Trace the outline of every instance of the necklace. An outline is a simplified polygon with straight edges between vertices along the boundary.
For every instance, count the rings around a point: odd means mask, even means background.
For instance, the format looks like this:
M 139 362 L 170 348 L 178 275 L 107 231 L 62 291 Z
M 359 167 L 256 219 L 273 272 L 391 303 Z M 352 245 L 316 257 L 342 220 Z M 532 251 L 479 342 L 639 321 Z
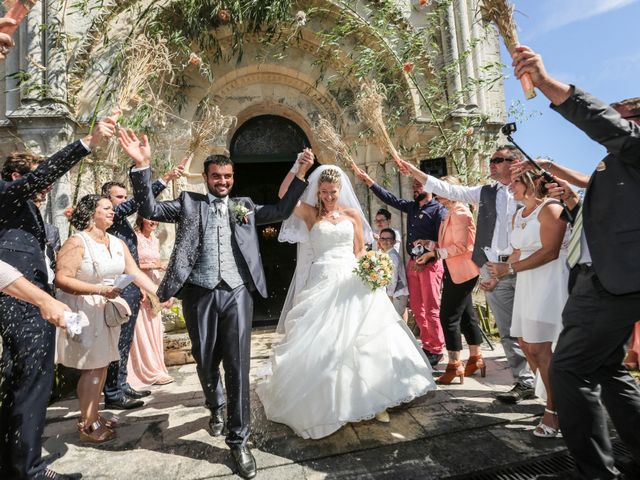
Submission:
M 329 217 L 334 220 L 340 217 L 341 215 L 340 211 L 336 210 L 334 210 L 330 212 L 325 209 L 323 209 L 323 216 L 328 217 Z

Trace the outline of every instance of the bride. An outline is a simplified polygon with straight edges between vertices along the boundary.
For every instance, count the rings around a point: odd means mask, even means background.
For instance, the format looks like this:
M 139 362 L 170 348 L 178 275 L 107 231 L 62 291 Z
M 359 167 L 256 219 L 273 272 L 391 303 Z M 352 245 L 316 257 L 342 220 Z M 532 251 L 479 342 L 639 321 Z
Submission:
M 284 336 L 273 352 L 270 371 L 257 383 L 257 393 L 270 420 L 288 425 L 301 437 L 317 439 L 330 435 L 347 423 L 376 417 L 383 421 L 389 421 L 385 410 L 436 389 L 428 362 L 383 290 L 372 291 L 352 271 L 356 264 L 356 257 L 364 253 L 365 240 L 371 240 L 371 231 L 345 172 L 334 166 L 320 166 L 309 178 L 309 185 L 291 217 L 283 223 L 279 240 L 300 244 L 299 249 L 309 255 L 299 255 L 297 267 L 279 327 Z

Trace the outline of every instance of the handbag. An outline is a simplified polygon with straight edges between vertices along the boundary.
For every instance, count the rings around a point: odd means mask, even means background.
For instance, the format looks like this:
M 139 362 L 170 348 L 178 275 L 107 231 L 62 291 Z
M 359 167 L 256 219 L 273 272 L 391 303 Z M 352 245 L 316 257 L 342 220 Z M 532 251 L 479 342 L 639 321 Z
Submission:
M 119 326 L 129 321 L 132 312 L 126 301 L 121 297 L 117 297 L 113 299 L 107 299 L 104 309 L 104 317 L 106 325 L 111 328 Z
M 132 313 L 128 303 L 121 297 L 117 297 L 112 299 L 106 299 L 104 307 L 104 320 L 106 325 L 111 328 L 118 327 L 127 322 L 128 322 Z M 92 248 L 88 240 L 84 238 L 84 234 L 81 231 L 80 235 L 90 256 L 94 269 L 97 275 L 102 281 L 104 277 L 94 256 Z

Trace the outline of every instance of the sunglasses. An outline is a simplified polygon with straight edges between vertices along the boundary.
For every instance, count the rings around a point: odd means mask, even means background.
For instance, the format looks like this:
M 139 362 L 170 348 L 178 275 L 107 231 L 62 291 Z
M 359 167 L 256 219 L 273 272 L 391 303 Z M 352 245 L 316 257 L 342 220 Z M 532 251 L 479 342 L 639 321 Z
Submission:
M 514 161 L 515 160 L 514 158 L 498 157 L 494 157 L 490 159 L 489 163 L 492 164 L 499 164 L 505 161 L 510 162 Z

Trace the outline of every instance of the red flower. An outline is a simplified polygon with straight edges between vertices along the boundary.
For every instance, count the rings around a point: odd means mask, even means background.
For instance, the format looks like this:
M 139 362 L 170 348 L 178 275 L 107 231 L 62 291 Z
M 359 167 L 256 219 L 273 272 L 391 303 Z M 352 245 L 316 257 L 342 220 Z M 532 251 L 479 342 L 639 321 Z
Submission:
M 429 1 L 430 0 L 419 0 L 419 2 L 418 3 L 420 7 L 426 7 L 428 5 Z
M 196 54 L 192 52 L 190 55 L 189 59 L 189 63 L 193 65 L 199 65 L 201 62 L 201 58 Z
M 413 70 L 415 66 L 414 62 L 407 62 L 403 64 L 403 68 L 404 72 L 409 73 L 411 73 Z
M 217 16 L 219 21 L 224 24 L 228 23 L 230 20 L 231 15 L 229 11 L 224 9 L 219 11 L 218 10 Z

